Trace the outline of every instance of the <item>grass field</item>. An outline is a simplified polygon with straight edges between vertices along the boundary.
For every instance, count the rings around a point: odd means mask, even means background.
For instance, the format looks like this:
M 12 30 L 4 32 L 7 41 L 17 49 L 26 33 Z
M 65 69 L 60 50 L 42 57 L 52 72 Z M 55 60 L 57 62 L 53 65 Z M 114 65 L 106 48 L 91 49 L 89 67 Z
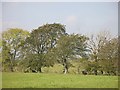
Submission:
M 40 73 L 42 74 L 38 73 L 3 73 L 2 76 L 2 87 L 5 88 L 117 88 L 118 86 L 118 77 L 116 76 L 96 76 L 90 75 L 86 76 L 75 74 L 77 75 L 73 74 L 65 74 L 67 75 L 61 74 L 48 74 Z

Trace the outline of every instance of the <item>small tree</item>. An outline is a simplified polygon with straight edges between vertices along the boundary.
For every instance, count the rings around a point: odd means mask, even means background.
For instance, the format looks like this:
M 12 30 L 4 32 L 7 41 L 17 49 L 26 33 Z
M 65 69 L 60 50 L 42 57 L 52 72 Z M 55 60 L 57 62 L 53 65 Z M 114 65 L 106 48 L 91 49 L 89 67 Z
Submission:
M 94 60 L 91 62 L 96 63 L 96 64 L 94 64 L 93 63 L 94 67 L 94 69 L 93 70 L 95 75 L 97 75 L 97 72 L 100 66 L 95 67 L 97 66 L 95 65 L 98 64 L 96 65 L 99 65 L 99 62 L 100 58 L 98 56 L 101 49 L 110 39 L 110 35 L 109 32 L 103 31 L 105 32 L 101 32 L 96 36 L 94 36 L 92 35 L 89 41 L 88 46 L 90 51 L 91 51 L 90 55 L 92 60 Z M 101 70 L 102 72 L 104 71 L 102 70 Z M 92 67 L 93 67 L 93 66 L 92 66 Z
M 105 43 L 103 47 L 101 47 L 98 57 L 99 57 L 100 61 L 99 60 L 102 69 L 107 73 L 110 75 L 111 74 L 112 74 L 116 75 L 118 70 L 118 39 L 116 38 L 114 38 Z
M 21 29 L 16 28 L 12 28 L 12 29 L 7 30 L 9 31 L 4 31 L 2 34 L 2 57 L 3 61 L 2 59 L 3 67 L 5 69 L 7 69 L 6 65 L 7 67 L 8 65 L 8 70 L 10 67 L 10 71 L 12 71 L 13 73 L 14 69 L 13 68 L 15 64 L 16 60 L 20 59 L 20 58 L 22 54 L 22 50 L 21 52 L 23 44 L 23 43 L 28 36 L 29 36 L 29 32 L 27 31 L 25 31 Z
M 63 71 L 65 74 L 68 73 L 68 70 L 71 65 L 71 64 L 72 63 L 68 62 L 74 58 L 77 58 L 86 56 L 86 49 L 87 51 L 86 46 L 86 42 L 87 38 L 84 36 L 83 36 L 76 34 L 78 35 L 71 34 L 73 35 L 68 35 L 61 37 L 59 41 L 58 40 L 58 44 L 57 44 L 55 53 L 57 57 L 58 62 L 60 63 L 64 66 L 64 70 Z

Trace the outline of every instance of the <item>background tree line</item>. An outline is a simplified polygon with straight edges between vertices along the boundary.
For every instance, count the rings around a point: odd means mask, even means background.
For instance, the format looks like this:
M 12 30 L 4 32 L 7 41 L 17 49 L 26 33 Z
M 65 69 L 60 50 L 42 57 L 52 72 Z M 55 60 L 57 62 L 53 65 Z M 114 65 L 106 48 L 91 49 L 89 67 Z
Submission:
M 102 32 L 95 36 L 96 35 L 91 35 L 91 37 L 88 37 L 84 35 L 78 34 L 70 34 L 66 33 L 66 31 L 65 26 L 57 23 L 53 23 L 55 24 L 46 24 L 35 29 L 30 32 L 20 29 L 16 28 L 12 28 L 7 31 L 2 32 L 2 38 L 0 42 L 1 46 L 1 50 L 0 48 L 2 59 L 2 71 L 7 72 L 35 72 L 42 72 L 42 68 L 45 67 L 54 67 L 55 64 L 61 64 L 63 67 L 63 73 L 69 73 L 69 69 L 70 67 L 74 67 L 73 63 L 77 63 L 78 67 L 77 68 L 77 73 L 81 73 L 85 75 L 88 74 L 92 74 L 96 75 L 100 74 L 113 75 L 118 75 L 118 37 L 111 38 L 109 32 Z

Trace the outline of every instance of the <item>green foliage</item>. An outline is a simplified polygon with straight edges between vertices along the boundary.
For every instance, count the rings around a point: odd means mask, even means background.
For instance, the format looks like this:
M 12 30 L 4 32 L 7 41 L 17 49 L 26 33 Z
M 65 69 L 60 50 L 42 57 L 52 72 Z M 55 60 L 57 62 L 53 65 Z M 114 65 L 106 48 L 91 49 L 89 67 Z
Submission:
M 86 71 L 87 74 L 93 74 L 97 75 L 99 74 L 114 75 L 118 75 L 118 46 L 119 46 L 117 38 L 111 38 L 108 32 L 102 32 L 95 36 L 92 35 L 91 38 L 89 38 L 83 35 L 77 34 L 67 34 L 66 31 L 65 26 L 58 23 L 55 23 L 51 24 L 46 24 L 35 29 L 30 33 L 21 29 L 16 28 L 12 28 L 7 31 L 2 32 L 2 38 L 0 38 L 0 60 L 2 61 L 3 67 L 3 71 L 7 71 L 26 72 L 42 72 L 43 67 L 47 68 L 49 72 L 49 70 L 53 70 L 54 66 L 58 64 L 62 64 L 63 72 L 66 73 L 72 70 L 73 73 L 82 73 L 82 71 Z M 60 72 L 62 72 L 62 69 L 60 68 Z M 59 70 L 57 71 L 54 72 L 58 72 Z M 48 69 L 50 68 L 52 68 L 52 69 Z
M 100 61 L 99 62 L 101 66 L 102 69 L 109 74 L 115 74 L 116 75 L 117 74 L 118 66 L 118 39 L 116 38 L 114 38 L 112 39 L 107 42 L 106 43 L 100 50 L 99 54 L 98 58 L 99 56 Z
M 65 27 L 63 25 L 54 23 L 55 24 L 47 24 L 40 27 L 38 27 L 38 29 L 33 30 L 30 35 L 31 36 L 26 39 L 26 44 L 24 48 L 27 50 L 25 51 L 28 55 L 26 55 L 26 58 L 30 60 L 31 61 L 28 66 L 33 69 L 33 67 L 35 67 L 39 68 L 40 71 L 38 72 L 41 72 L 41 67 L 48 66 L 53 66 L 54 62 L 52 59 L 54 59 L 47 56 L 50 56 L 52 53 L 52 49 L 56 47 L 57 41 L 58 39 L 59 41 L 59 38 L 65 34 Z M 31 56 L 34 58 L 30 58 L 29 57 L 29 54 Z M 36 69 L 37 71 L 39 70 L 37 69 Z M 36 66 L 33 66 L 34 65 Z
M 3 69 L 10 69 L 10 71 L 15 71 L 13 69 L 15 64 L 15 60 L 19 60 L 22 55 L 22 48 L 25 42 L 25 39 L 29 36 L 29 32 L 25 31 L 21 29 L 15 28 L 16 29 L 13 28 L 11 29 L 7 30 L 9 31 L 4 31 L 2 34 L 2 57 L 3 61 L 2 59 L 3 67 Z
M 95 37 L 91 37 L 90 41 L 89 42 L 89 46 L 91 47 L 89 47 L 91 51 L 90 55 L 91 59 L 90 62 L 91 60 L 91 62 L 87 64 L 87 68 L 89 68 L 88 72 L 92 71 L 91 70 L 95 72 L 93 73 L 97 75 L 99 71 L 100 72 L 102 73 L 100 74 L 116 75 L 117 75 L 118 65 L 118 39 L 116 38 L 112 38 L 111 40 L 109 33 L 107 32 L 102 32 Z
M 72 65 L 69 61 L 69 60 L 80 57 L 85 57 L 86 55 L 86 50 L 87 52 L 86 46 L 86 42 L 87 38 L 84 36 L 83 36 L 76 34 L 78 35 L 71 34 L 73 35 L 68 35 L 61 37 L 59 41 L 58 42 L 55 53 L 57 56 L 57 58 L 56 58 L 60 64 L 61 63 L 64 67 L 64 73 L 67 73 L 68 72 L 68 68 Z

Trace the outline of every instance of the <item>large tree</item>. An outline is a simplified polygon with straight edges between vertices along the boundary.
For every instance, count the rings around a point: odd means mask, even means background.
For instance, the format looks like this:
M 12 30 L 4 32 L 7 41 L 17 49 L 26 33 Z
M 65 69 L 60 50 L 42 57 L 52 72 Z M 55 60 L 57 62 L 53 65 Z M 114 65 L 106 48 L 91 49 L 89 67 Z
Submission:
M 33 69 L 37 72 L 41 72 L 41 68 L 44 66 L 49 66 L 53 63 L 48 63 L 48 58 L 46 58 L 46 54 L 48 54 L 48 52 L 51 52 L 52 48 L 55 48 L 57 43 L 57 39 L 58 41 L 60 37 L 66 34 L 65 31 L 65 26 L 60 24 L 55 23 L 53 24 L 48 24 L 38 27 L 38 29 L 35 29 L 31 32 L 30 37 L 29 36 L 26 40 L 26 44 L 24 48 L 26 48 L 26 52 L 27 52 L 26 58 L 29 62 L 29 65 L 28 63 L 27 68 L 31 68 L 33 71 Z M 34 64 L 37 67 L 33 67 Z M 30 58 L 30 57 L 34 57 L 35 58 Z
M 22 47 L 24 44 L 25 39 L 29 36 L 29 32 L 27 31 L 25 31 L 21 29 L 16 28 L 12 28 L 7 31 L 2 32 L 2 59 L 3 67 L 4 71 L 6 69 L 11 69 L 9 70 L 13 72 L 14 71 L 14 67 L 16 60 L 20 59 L 20 58 L 22 54 L 22 50 L 21 52 L 22 48 Z
M 71 34 L 73 35 L 68 35 L 61 37 L 57 44 L 55 52 L 56 60 L 57 58 L 58 62 L 62 64 L 64 68 L 64 71 L 63 71 L 65 74 L 68 73 L 69 66 L 71 65 L 70 60 L 77 58 L 84 57 L 86 57 L 86 50 L 87 52 L 86 42 L 88 38 L 84 36 L 77 34 L 78 35 Z

